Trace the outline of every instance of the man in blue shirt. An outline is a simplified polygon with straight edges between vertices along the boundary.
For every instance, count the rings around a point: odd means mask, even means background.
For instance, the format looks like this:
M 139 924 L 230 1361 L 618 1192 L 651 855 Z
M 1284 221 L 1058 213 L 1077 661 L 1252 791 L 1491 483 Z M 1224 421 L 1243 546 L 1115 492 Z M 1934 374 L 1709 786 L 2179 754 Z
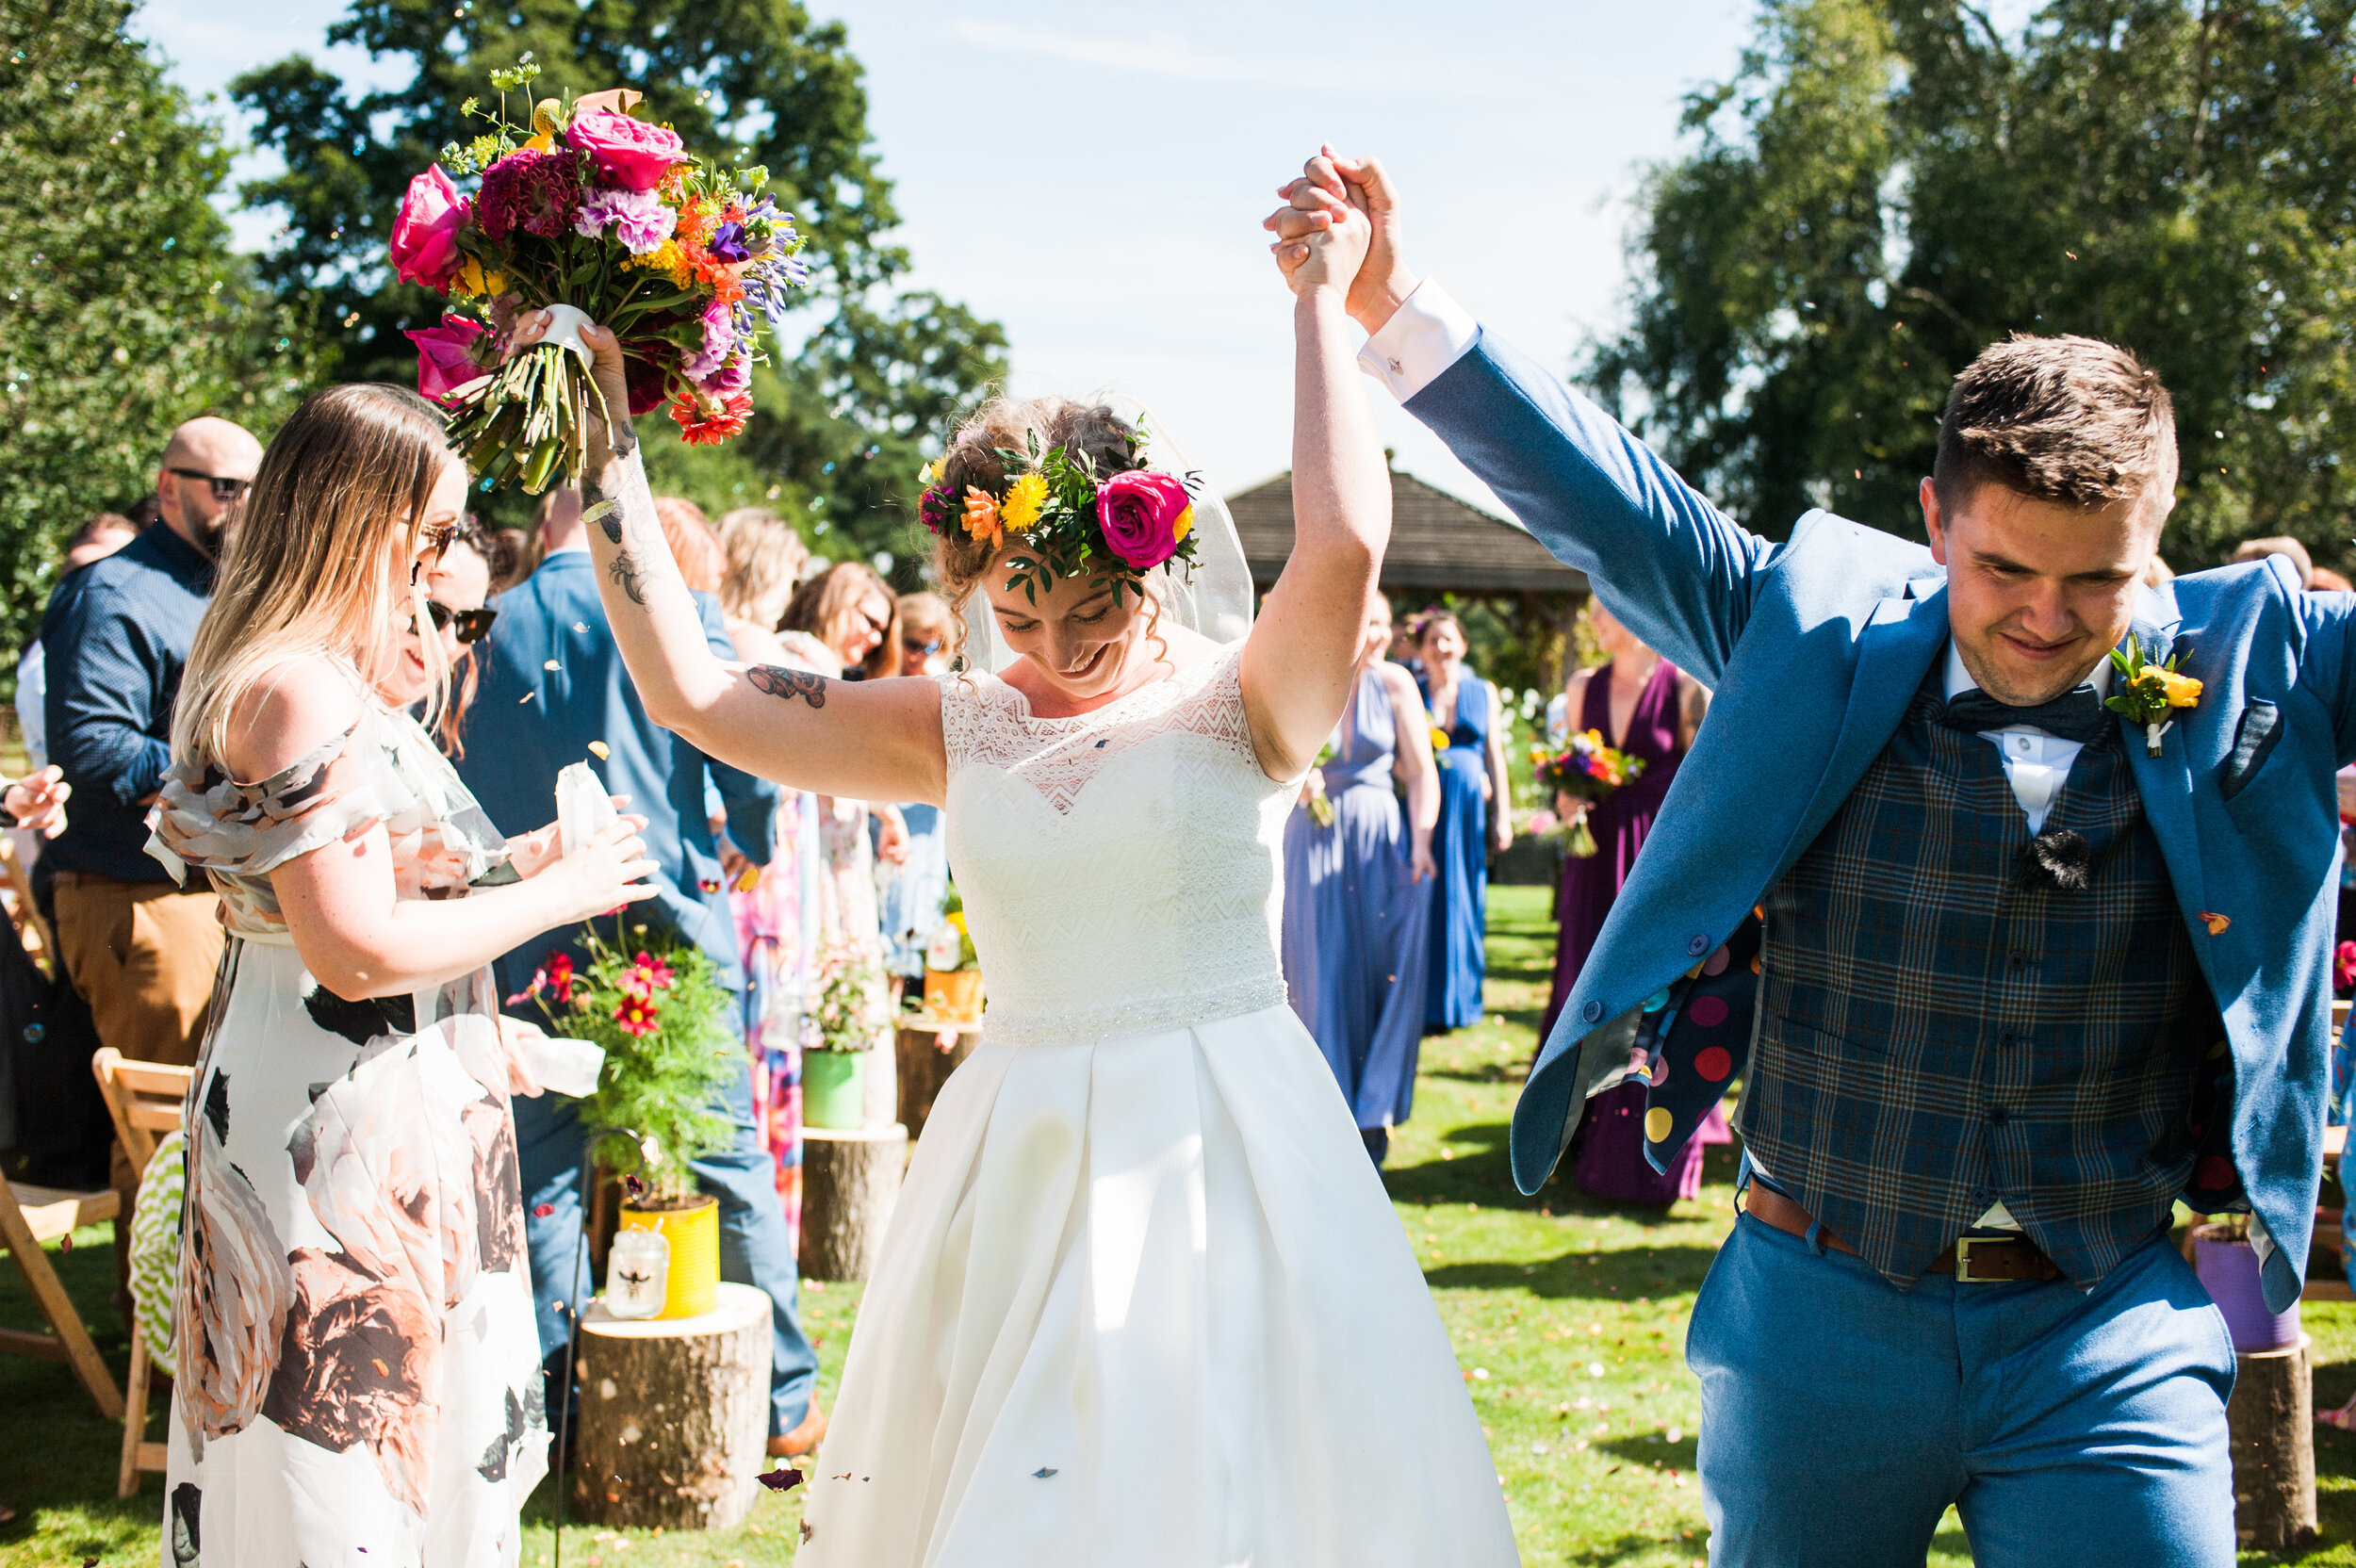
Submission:
M 207 889 L 183 892 L 144 851 L 147 811 L 169 764 L 172 714 L 185 663 L 213 586 L 217 561 L 263 454 L 256 437 L 229 420 L 206 416 L 185 422 L 172 433 L 155 480 L 160 516 L 124 547 L 66 577 L 48 605 L 41 634 L 47 683 L 45 715 L 50 756 L 74 790 L 69 825 L 43 852 L 56 875 L 57 936 L 74 989 L 88 1001 L 101 1043 L 131 1059 L 192 1065 L 223 945 L 215 895 Z M 113 1181 L 128 1212 L 139 1176 L 118 1147 Z
M 581 760 L 649 822 L 642 837 L 657 866 L 657 898 L 635 907 L 697 944 L 732 992 L 745 984 L 734 923 L 707 808 L 707 787 L 717 791 L 731 841 L 758 866 L 771 856 L 777 787 L 712 760 L 650 721 L 620 659 L 600 602 L 577 495 L 565 493 L 544 510 L 545 560 L 527 580 L 497 598 L 494 631 L 478 654 L 483 667 L 465 734 L 461 776 L 502 832 L 522 833 L 550 819 L 558 770 Z M 770 1433 L 773 1453 L 806 1452 L 825 1428 L 813 1397 L 816 1358 L 797 1321 L 797 1271 L 768 1152 L 761 1148 L 751 1107 L 749 1062 L 742 1059 L 713 1105 L 737 1129 L 734 1146 L 693 1162 L 699 1188 L 719 1200 L 723 1276 L 763 1289 L 774 1300 Z M 573 1308 L 591 1295 L 591 1281 L 578 1269 L 582 1222 L 577 1185 L 585 1144 L 572 1101 L 515 1099 L 529 1245 L 554 1429 Z M 536 969 L 560 949 L 585 963 L 577 932 L 555 931 L 497 960 L 498 982 L 518 1016 L 545 1022 L 535 1004 L 521 999 Z M 697 595 L 713 651 L 733 658 L 716 600 Z

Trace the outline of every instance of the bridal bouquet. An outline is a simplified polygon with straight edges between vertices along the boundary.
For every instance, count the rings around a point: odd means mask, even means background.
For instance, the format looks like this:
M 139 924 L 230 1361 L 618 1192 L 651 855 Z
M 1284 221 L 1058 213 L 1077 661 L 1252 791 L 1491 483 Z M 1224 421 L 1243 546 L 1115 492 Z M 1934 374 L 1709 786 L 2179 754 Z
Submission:
M 580 483 L 588 414 L 605 412 L 579 331 L 594 321 L 621 339 L 632 416 L 667 405 L 686 442 L 715 445 L 742 431 L 751 412 L 750 366 L 762 356 L 763 330 L 775 336 L 791 291 L 809 283 L 792 217 L 763 194 L 765 169 L 719 167 L 688 155 L 676 132 L 632 116 L 643 95 L 628 89 L 537 102 L 523 126 L 507 120 L 507 93 L 527 89 L 539 71 L 526 53 L 517 68 L 490 74 L 499 106 L 486 110 L 469 98 L 464 111 L 490 126 L 484 134 L 443 147 L 440 160 L 412 180 L 392 231 L 390 255 L 399 277 L 441 293 L 453 306 L 435 327 L 407 333 L 419 349 L 418 391 L 451 409 L 450 444 L 491 488 L 513 482 L 536 494 L 558 477 Z M 511 324 L 519 314 L 544 308 L 556 317 L 543 341 L 502 364 Z M 470 196 L 452 177 L 480 177 Z
M 1644 772 L 1646 760 L 1607 744 L 1600 730 L 1592 729 L 1572 735 L 1568 746 L 1559 751 L 1532 748 L 1533 776 L 1542 788 L 1591 802 L 1599 802 Z M 1573 858 L 1593 858 L 1599 850 L 1583 815 L 1571 825 L 1566 848 Z

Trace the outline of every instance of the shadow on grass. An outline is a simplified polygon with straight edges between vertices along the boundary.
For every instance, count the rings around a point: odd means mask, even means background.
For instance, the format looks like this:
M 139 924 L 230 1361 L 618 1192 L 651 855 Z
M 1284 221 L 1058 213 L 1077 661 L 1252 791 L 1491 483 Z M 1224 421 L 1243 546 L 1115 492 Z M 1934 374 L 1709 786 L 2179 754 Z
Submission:
M 1707 1245 L 1684 1244 L 1603 1252 L 1567 1252 L 1539 1264 L 1470 1263 L 1428 1265 L 1423 1272 L 1432 1288 L 1472 1290 L 1519 1289 L 1546 1299 L 1581 1298 L 1631 1300 L 1640 1296 L 1664 1296 L 1698 1291 L 1716 1251 Z

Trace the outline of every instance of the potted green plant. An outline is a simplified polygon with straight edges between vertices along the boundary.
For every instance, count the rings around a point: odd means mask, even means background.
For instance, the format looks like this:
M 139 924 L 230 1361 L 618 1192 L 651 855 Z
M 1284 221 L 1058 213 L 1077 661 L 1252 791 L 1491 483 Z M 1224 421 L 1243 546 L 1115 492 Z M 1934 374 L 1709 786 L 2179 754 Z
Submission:
M 661 1317 L 693 1316 L 713 1309 L 719 1262 L 716 1200 L 698 1193 L 690 1161 L 729 1147 L 735 1131 L 712 1106 L 715 1089 L 746 1066 L 724 1019 L 734 999 L 720 983 L 712 961 L 695 947 L 632 924 L 626 943 L 618 916 L 612 943 L 590 925 L 582 937 L 588 962 L 577 968 L 568 953 L 556 952 L 541 966 L 525 994 L 537 998 L 555 1034 L 590 1041 L 606 1052 L 595 1092 L 581 1103 L 580 1116 L 600 1165 L 622 1181 L 628 1194 L 619 1216 L 622 1229 L 660 1232 L 667 1245 L 668 1279 Z
M 866 1125 L 864 1074 L 890 1025 L 889 991 L 879 961 L 838 939 L 821 949 L 816 969 L 816 1000 L 807 1021 L 802 1078 L 805 1124 L 828 1130 L 857 1130 Z
M 927 945 L 924 997 L 924 1010 L 938 1019 L 969 1023 L 980 1021 L 983 998 L 977 954 L 969 933 L 960 895 L 952 882 L 946 890 L 941 907 L 944 919 Z

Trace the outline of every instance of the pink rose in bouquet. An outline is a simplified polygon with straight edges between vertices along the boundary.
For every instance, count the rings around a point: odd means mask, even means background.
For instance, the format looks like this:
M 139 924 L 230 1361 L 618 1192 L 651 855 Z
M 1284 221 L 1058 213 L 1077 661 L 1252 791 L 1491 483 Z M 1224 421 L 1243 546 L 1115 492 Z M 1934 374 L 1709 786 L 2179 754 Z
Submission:
M 1107 546 L 1130 566 L 1141 571 L 1160 565 L 1174 554 L 1192 523 L 1190 497 L 1183 482 L 1171 474 L 1153 471 L 1134 471 L 1115 475 L 1099 486 L 1097 499 L 1100 524 Z
M 407 331 L 406 335 L 418 347 L 419 358 L 417 389 L 422 396 L 437 402 L 447 402 L 453 392 L 487 373 L 488 368 L 473 357 L 487 335 L 483 326 L 475 320 L 448 314 L 437 328 Z
M 654 189 L 674 166 L 689 160 L 677 133 L 619 113 L 591 110 L 576 114 L 564 137 L 569 146 L 591 156 L 598 183 L 626 189 L 646 191 Z
M 447 290 L 462 261 L 455 237 L 469 217 L 469 205 L 437 163 L 412 179 L 393 228 L 389 251 L 400 279 L 439 291 Z

